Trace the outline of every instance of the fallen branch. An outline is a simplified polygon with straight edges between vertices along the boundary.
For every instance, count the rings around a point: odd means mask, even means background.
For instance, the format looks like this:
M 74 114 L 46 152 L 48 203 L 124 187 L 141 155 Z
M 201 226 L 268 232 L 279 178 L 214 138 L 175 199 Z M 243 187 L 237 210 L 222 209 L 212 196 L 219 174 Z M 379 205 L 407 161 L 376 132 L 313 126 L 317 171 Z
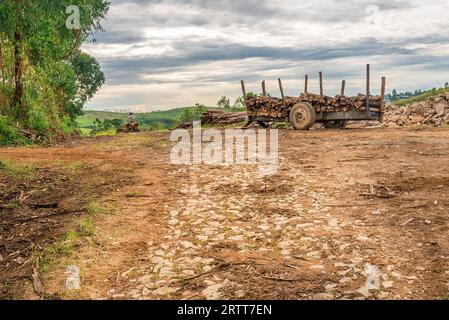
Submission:
M 40 276 L 37 266 L 34 269 L 33 267 L 32 279 L 33 287 L 35 292 L 39 295 L 41 299 L 45 299 L 45 294 Z
M 282 278 L 266 276 L 262 276 L 263 278 L 276 281 L 293 282 L 297 281 L 301 281 L 304 279 L 292 279 Z
M 85 208 L 81 208 L 83 209 L 67 210 L 57 211 L 46 215 L 38 216 L 34 216 L 27 218 L 23 219 L 19 219 L 8 223 L 1 223 L 0 225 L 10 225 L 19 223 L 23 223 L 28 222 L 33 220 L 42 219 L 54 216 L 60 215 L 64 215 L 68 214 L 81 212 L 85 211 Z

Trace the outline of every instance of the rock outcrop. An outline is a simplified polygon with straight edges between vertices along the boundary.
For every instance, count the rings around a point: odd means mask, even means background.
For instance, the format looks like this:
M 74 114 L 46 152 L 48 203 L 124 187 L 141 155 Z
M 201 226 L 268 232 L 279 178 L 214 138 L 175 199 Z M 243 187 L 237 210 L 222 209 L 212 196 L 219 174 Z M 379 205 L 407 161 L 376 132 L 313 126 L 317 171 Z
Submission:
M 388 127 L 392 127 L 429 126 L 433 126 L 437 127 L 449 124 L 449 93 L 445 93 L 420 102 L 416 102 L 404 107 L 400 107 L 393 104 L 386 105 L 385 114 L 383 120 L 383 124 Z

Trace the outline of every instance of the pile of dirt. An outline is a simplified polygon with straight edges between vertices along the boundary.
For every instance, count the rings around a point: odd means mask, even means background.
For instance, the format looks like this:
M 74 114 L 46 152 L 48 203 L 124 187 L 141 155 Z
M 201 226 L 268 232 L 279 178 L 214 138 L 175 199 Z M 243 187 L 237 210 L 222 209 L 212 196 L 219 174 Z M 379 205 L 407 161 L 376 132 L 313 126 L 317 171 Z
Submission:
M 389 104 L 386 108 L 383 120 L 385 126 L 391 127 L 430 126 L 439 127 L 449 123 L 449 93 L 445 93 L 428 99 L 421 102 L 416 102 L 404 107 L 397 106 L 393 104 Z

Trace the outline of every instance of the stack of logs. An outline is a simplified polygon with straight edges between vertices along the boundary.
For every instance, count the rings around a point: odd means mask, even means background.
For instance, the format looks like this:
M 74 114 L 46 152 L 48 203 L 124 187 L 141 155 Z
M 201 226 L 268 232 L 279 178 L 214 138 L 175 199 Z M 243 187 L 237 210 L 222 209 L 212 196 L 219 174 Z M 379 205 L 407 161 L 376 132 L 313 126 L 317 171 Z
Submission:
M 336 112 L 359 111 L 366 111 L 366 106 L 367 102 L 366 95 L 360 94 L 355 97 L 349 97 L 341 95 L 334 96 L 334 98 L 318 94 L 304 93 L 297 97 L 274 98 L 267 96 L 255 96 L 247 97 L 246 100 L 247 111 L 249 116 L 264 116 L 276 118 L 280 118 L 287 117 L 291 108 L 296 104 L 302 102 L 306 102 L 312 105 L 317 112 Z M 374 112 L 379 112 L 381 105 L 381 96 L 370 96 L 369 99 L 370 110 Z
M 221 125 L 232 124 L 242 122 L 247 122 L 247 112 L 228 112 L 214 111 L 210 111 L 202 114 L 201 118 L 201 122 L 204 126 L 205 124 L 214 125 Z

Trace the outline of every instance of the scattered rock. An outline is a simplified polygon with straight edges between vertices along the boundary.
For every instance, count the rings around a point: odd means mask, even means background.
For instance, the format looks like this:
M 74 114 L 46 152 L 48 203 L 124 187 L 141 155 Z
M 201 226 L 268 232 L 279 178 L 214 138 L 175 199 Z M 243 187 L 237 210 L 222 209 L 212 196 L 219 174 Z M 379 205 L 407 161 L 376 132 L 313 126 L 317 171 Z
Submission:
M 373 294 L 369 291 L 372 290 L 378 290 L 380 286 L 380 278 L 381 274 L 378 267 L 374 265 L 368 264 L 367 264 L 363 272 L 366 278 L 366 282 L 365 285 L 358 290 L 356 291 L 366 297 L 368 297 L 372 295 Z
M 162 287 L 152 291 L 153 294 L 155 295 L 159 295 L 164 296 L 169 295 L 176 292 L 178 290 L 176 289 L 171 287 L 165 286 L 163 287 Z
M 334 295 L 333 294 L 325 293 L 319 293 L 317 294 L 316 294 L 312 296 L 312 300 L 330 300 L 334 299 Z
M 223 294 L 218 291 L 225 285 L 218 283 L 220 284 L 214 284 L 210 286 L 209 285 L 206 289 L 202 290 L 202 293 L 207 300 L 217 300 L 221 299 L 222 295 Z
M 19 256 L 19 257 L 16 258 L 11 261 L 13 261 L 17 263 L 18 264 L 23 265 L 21 264 L 25 263 L 26 260 L 23 258 Z
M 80 270 L 78 266 L 74 265 L 68 265 L 66 269 L 66 276 L 67 274 L 66 281 L 66 288 L 70 290 L 79 290 L 80 288 Z

